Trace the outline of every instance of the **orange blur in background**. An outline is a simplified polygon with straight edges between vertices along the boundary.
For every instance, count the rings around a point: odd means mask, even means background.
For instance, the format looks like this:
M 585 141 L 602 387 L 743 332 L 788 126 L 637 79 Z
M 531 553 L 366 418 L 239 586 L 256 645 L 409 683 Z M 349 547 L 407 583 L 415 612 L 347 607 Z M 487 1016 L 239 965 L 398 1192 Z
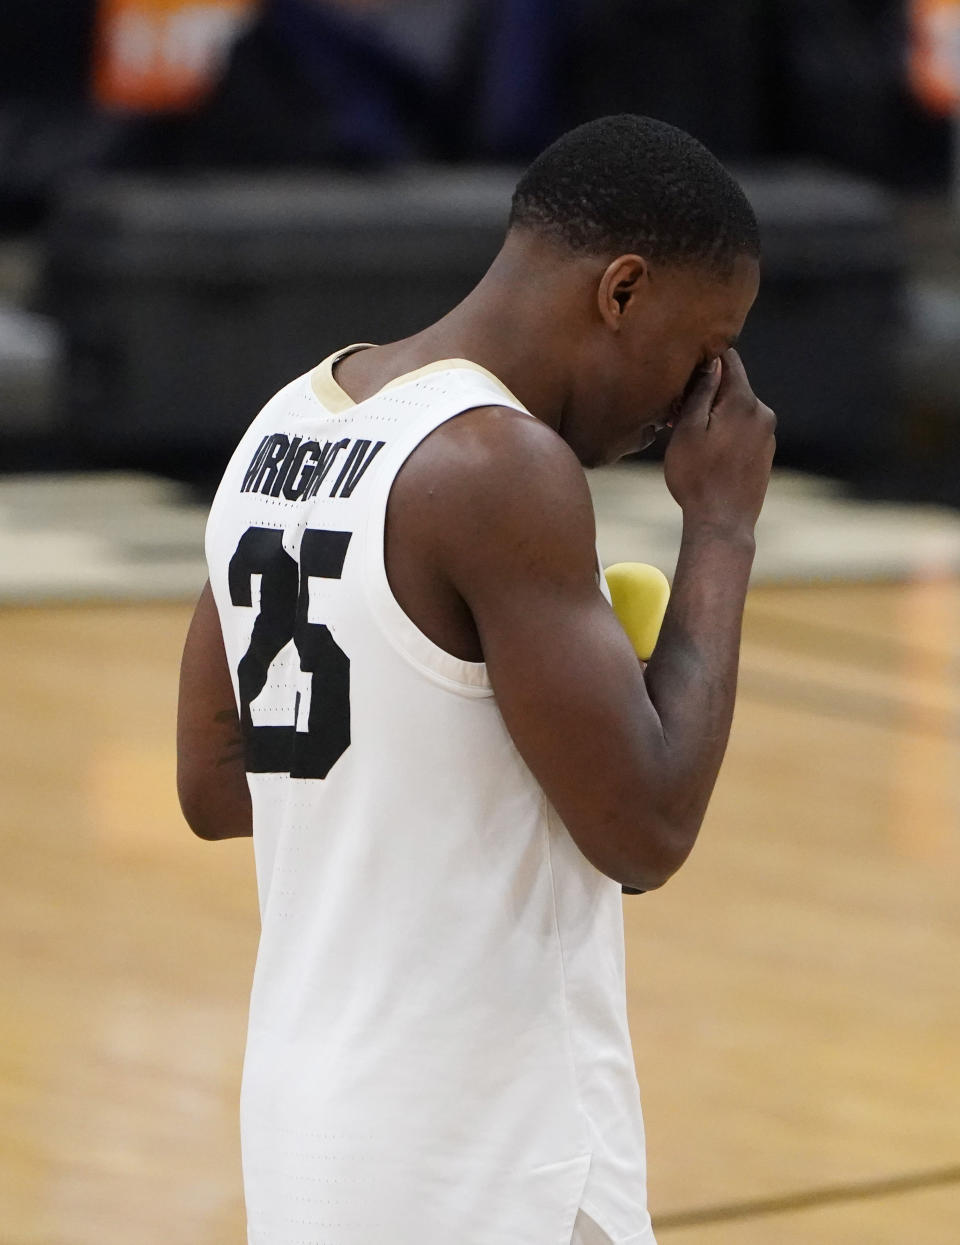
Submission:
M 108 109 L 138 112 L 162 112 L 186 110 L 198 103 L 211 91 L 230 45 L 255 13 L 258 0 L 99 0 L 93 87 L 96 103 Z

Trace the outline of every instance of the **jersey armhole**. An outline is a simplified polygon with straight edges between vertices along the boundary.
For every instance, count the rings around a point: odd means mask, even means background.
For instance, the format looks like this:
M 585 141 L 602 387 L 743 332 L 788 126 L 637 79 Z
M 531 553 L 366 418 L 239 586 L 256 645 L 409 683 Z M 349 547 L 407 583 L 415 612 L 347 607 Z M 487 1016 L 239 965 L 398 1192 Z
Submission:
M 386 575 L 382 551 L 384 530 L 383 522 L 372 522 L 367 529 L 365 578 L 369 605 L 383 635 L 397 653 L 431 681 L 457 694 L 476 698 L 493 696 L 485 662 L 466 661 L 447 652 L 428 637 L 403 610 L 393 593 Z

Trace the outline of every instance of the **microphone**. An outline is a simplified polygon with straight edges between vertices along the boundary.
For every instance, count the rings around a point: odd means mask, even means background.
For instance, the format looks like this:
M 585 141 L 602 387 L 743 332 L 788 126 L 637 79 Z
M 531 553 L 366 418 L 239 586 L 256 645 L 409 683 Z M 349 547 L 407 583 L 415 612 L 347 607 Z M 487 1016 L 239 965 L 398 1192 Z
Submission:
M 648 661 L 654 650 L 665 613 L 670 593 L 669 582 L 659 569 L 649 564 L 629 562 L 614 564 L 606 569 L 605 576 L 612 600 L 614 612 L 631 642 L 637 657 L 644 662 Z M 643 890 L 622 886 L 623 894 L 643 894 Z
M 605 570 L 605 576 L 612 600 L 613 609 L 640 660 L 647 662 L 654 650 L 665 613 L 670 593 L 669 582 L 661 571 L 652 565 L 636 562 L 626 562 L 612 565 Z

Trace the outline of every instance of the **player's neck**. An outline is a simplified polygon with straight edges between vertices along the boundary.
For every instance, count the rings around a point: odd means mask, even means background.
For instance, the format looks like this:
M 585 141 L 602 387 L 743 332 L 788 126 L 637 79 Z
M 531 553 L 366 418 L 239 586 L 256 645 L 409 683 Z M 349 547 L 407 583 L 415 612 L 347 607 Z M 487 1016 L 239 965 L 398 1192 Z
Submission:
M 512 245 L 510 238 L 479 284 L 456 308 L 411 341 L 438 358 L 463 357 L 490 370 L 532 413 L 553 428 L 558 428 L 571 383 L 575 361 L 572 343 L 577 335 L 570 315 L 571 285 L 557 268 L 530 253 L 529 245 Z
M 431 363 L 450 358 L 466 359 L 487 369 L 537 417 L 555 429 L 559 426 L 574 364 L 564 315 L 568 292 L 546 265 L 533 264 L 522 248 L 506 246 L 481 281 L 467 297 L 439 321 L 411 337 L 347 357 L 337 368 L 337 380 L 356 401 L 370 395 L 394 378 Z

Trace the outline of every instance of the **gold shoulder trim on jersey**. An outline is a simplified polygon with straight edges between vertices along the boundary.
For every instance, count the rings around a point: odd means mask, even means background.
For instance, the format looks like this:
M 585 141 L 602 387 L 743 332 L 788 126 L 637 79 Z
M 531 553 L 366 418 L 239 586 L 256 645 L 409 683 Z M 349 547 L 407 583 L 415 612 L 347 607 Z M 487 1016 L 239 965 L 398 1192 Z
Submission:
M 327 409 L 334 413 L 342 413 L 357 404 L 336 381 L 332 370 L 340 360 L 352 353 L 369 347 L 371 343 L 357 343 L 335 352 L 314 368 L 310 375 L 310 384 L 315 395 Z M 469 360 L 458 358 L 450 358 L 436 361 L 394 378 L 385 384 L 379 393 L 410 383 L 428 375 L 450 370 L 461 369 L 471 370 L 484 376 L 501 391 L 510 404 L 526 411 L 527 409 L 497 376 L 481 365 Z
M 450 358 L 433 362 L 411 372 L 400 376 L 387 383 L 382 389 L 386 390 L 412 382 L 426 375 L 454 369 L 466 369 L 474 371 L 484 376 L 500 389 L 510 403 L 526 411 L 525 407 L 497 376 L 481 365 L 469 360 L 458 358 Z
M 311 388 L 324 407 L 334 413 L 341 413 L 356 405 L 353 399 L 342 389 L 333 376 L 333 369 L 340 360 L 352 353 L 370 347 L 372 343 L 356 343 L 339 350 L 330 355 L 313 369 L 310 375 Z

